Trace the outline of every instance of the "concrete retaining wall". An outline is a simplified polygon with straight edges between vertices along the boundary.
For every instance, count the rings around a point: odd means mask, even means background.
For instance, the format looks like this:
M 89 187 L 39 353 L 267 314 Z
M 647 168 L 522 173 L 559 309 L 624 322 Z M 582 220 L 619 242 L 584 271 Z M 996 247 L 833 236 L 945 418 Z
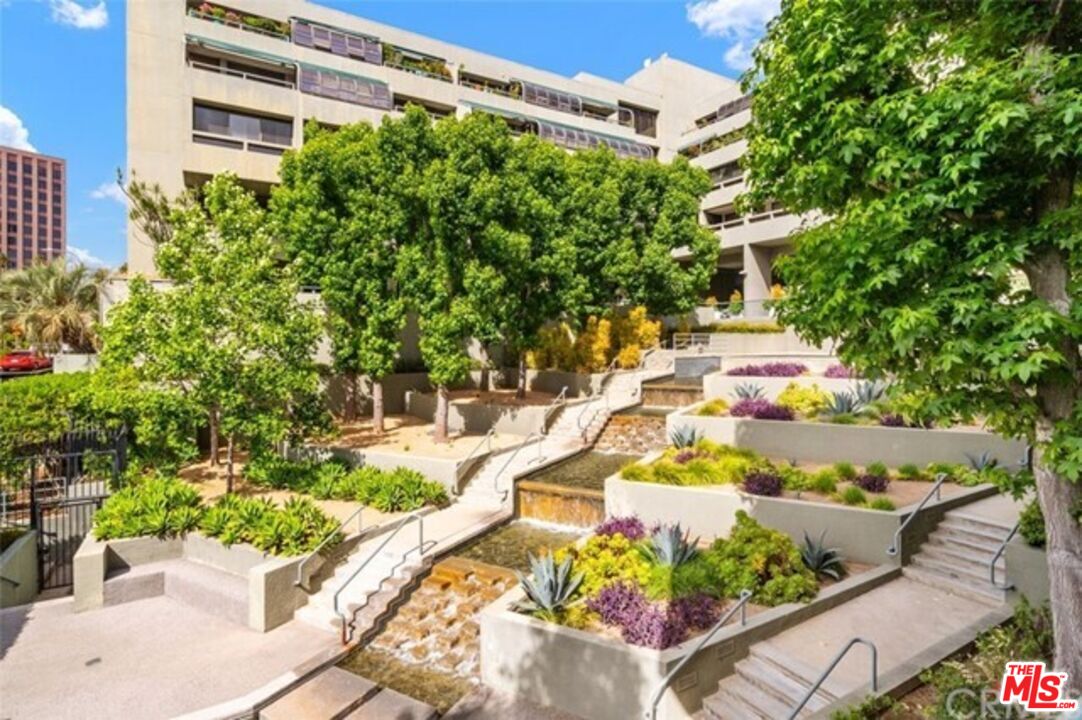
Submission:
M 794 382 L 803 387 L 817 386 L 826 393 L 851 391 L 858 380 L 829 378 L 818 375 L 805 375 L 788 378 L 730 376 L 718 371 L 703 377 L 703 396 L 706 400 L 721 398 L 732 404 L 736 399 L 735 390 L 737 386 L 751 384 L 763 389 L 765 397 L 773 401 L 789 384 Z
M 1015 469 L 1025 450 L 1024 442 L 1004 438 L 984 431 L 967 429 L 920 429 L 804 422 L 773 421 L 726 417 L 695 417 L 696 405 L 667 417 L 668 433 L 677 428 L 693 427 L 711 441 L 755 450 L 768 457 L 826 463 L 845 461 L 860 465 L 881 461 L 893 468 L 911 462 L 921 467 L 931 462 L 968 463 L 968 455 L 978 456 L 986 452 L 1005 468 Z
M 513 693 L 543 705 L 554 706 L 586 720 L 624 720 L 644 717 L 650 697 L 664 677 L 693 649 L 698 639 L 661 651 L 629 645 L 623 641 L 544 622 L 510 611 L 509 607 L 523 596 L 517 587 L 486 608 L 480 615 L 482 682 L 498 690 Z M 716 691 L 718 681 L 733 672 L 733 664 L 747 656 L 750 646 L 781 632 L 795 624 L 826 611 L 899 575 L 896 568 L 882 567 L 848 579 L 822 591 L 812 603 L 783 605 L 753 616 L 741 627 L 738 619 L 718 633 L 687 665 L 662 698 L 657 717 L 661 720 L 685 719 L 701 708 L 702 699 Z
M 462 460 L 435 458 L 412 454 L 370 450 L 363 448 L 353 448 L 329 445 L 331 446 L 306 446 L 292 450 L 287 454 L 294 459 L 304 458 L 323 460 L 335 458 L 345 462 L 352 467 L 368 465 L 384 470 L 392 470 L 399 467 L 404 467 L 417 471 L 430 480 L 441 483 L 452 494 L 457 494 L 459 480 L 466 476 L 468 469 Z M 488 453 L 480 452 L 470 459 L 470 467 L 475 466 L 488 457 Z
M 53 373 L 70 373 L 87 371 L 92 370 L 97 368 L 99 363 L 97 354 L 89 354 L 59 353 L 53 357 Z
M 5 608 L 25 604 L 33 601 L 37 597 L 39 579 L 38 574 L 37 535 L 35 531 L 28 531 L 11 543 L 0 555 L 0 608 Z
M 74 610 L 78 612 L 94 609 L 105 605 L 105 584 L 110 573 L 152 563 L 182 559 L 199 563 L 246 580 L 248 589 L 247 606 L 247 625 L 253 630 L 265 632 L 292 619 L 294 611 L 308 601 L 303 591 L 293 585 L 298 565 L 304 557 L 276 557 L 262 552 L 248 545 L 225 546 L 215 540 L 196 533 L 190 533 L 183 538 L 162 539 L 145 537 L 106 541 L 99 541 L 90 536 L 85 539 L 74 557 Z M 209 595 L 204 599 L 208 604 L 215 603 L 215 597 Z M 321 560 L 317 559 L 311 565 L 319 565 Z
M 1033 605 L 1038 605 L 1049 599 L 1050 589 L 1046 550 L 1029 546 L 1022 538 L 1016 536 L 1005 550 L 1006 578 L 996 576 L 999 583 L 1008 582 L 1012 584 L 1016 593 L 1026 597 Z
M 519 407 L 494 404 L 466 403 L 452 403 L 449 409 L 448 424 L 451 432 L 485 433 L 491 428 L 501 433 L 525 435 L 543 430 L 545 414 L 548 410 L 548 406 L 535 406 Z M 406 393 L 406 412 L 428 422 L 434 422 L 437 400 L 436 395 L 411 391 Z

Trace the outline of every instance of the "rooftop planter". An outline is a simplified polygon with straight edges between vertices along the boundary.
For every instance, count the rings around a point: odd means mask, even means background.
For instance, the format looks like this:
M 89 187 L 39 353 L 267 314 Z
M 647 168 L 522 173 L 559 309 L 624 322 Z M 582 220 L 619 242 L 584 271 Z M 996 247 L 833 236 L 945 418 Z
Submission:
M 200 4 L 189 6 L 188 15 L 278 39 L 288 40 L 290 36 L 290 24 L 286 21 L 280 21 L 265 17 L 237 11 L 212 3 L 205 2 Z

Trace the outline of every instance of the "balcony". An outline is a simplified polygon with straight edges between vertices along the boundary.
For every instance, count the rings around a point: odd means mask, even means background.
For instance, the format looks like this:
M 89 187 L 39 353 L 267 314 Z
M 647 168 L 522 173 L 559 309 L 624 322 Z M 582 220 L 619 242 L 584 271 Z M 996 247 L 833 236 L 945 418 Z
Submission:
M 397 70 L 443 82 L 452 83 L 453 77 L 450 69 L 444 59 L 387 44 L 382 44 L 382 65 Z
M 735 143 L 743 139 L 745 135 L 746 127 L 742 126 L 722 134 L 713 136 L 678 149 L 678 154 L 689 159 L 693 159 Z
M 695 128 L 700 129 L 735 115 L 750 108 L 751 104 L 751 95 L 746 95 L 723 104 L 718 109 L 695 120 Z
M 265 17 L 237 11 L 215 4 L 205 2 L 197 5 L 189 5 L 188 16 L 224 25 L 263 36 L 289 41 L 290 37 L 289 23 Z
M 782 208 L 778 208 L 747 215 L 708 226 L 720 234 L 723 248 L 741 246 L 786 238 L 801 225 L 802 218 Z

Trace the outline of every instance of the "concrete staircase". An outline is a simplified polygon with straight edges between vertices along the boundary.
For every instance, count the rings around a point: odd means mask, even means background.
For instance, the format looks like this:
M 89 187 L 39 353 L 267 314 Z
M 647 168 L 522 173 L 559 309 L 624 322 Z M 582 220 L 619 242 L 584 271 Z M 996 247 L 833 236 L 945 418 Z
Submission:
M 362 677 L 337 667 L 330 667 L 314 677 L 304 685 L 268 706 L 259 713 L 260 720 L 427 720 L 437 718 L 436 710 L 428 705 L 386 688 L 382 688 Z
M 992 605 L 998 605 L 1006 601 L 1006 591 L 993 586 L 990 581 L 989 563 L 1011 530 L 991 520 L 970 514 L 964 508 L 948 512 L 903 572 L 906 576 L 925 584 Z M 997 582 L 1004 583 L 1006 572 L 1005 558 L 1001 556 L 996 563 Z
M 787 717 L 792 708 L 796 706 L 821 672 L 780 654 L 768 643 L 760 643 L 750 649 L 748 657 L 735 665 L 735 674 L 720 683 L 718 691 L 704 700 L 703 717 L 729 720 L 780 720 Z M 831 691 L 832 682 L 829 678 L 808 703 L 799 717 L 807 717 L 837 699 L 838 687 Z
M 506 503 L 510 503 L 510 492 L 515 478 L 569 456 L 581 450 L 581 444 L 570 438 L 551 434 L 536 438 L 524 446 L 514 445 L 491 454 L 472 475 L 458 498 L 458 503 L 475 507 L 501 507 Z

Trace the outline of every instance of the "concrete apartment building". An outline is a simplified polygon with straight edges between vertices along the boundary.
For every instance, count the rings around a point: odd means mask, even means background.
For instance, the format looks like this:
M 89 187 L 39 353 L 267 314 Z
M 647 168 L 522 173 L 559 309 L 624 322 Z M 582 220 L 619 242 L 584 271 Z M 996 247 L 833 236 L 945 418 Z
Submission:
M 670 159 L 679 153 L 710 172 L 716 183 L 702 205 L 702 221 L 718 233 L 723 255 L 710 294 L 723 301 L 740 288 L 749 302 L 769 296 L 771 261 L 797 220 L 774 209 L 743 218 L 733 211 L 733 199 L 744 187 L 737 160 L 746 147 L 740 131 L 751 117 L 736 81 L 663 55 L 621 83 L 584 73 L 569 78 L 456 46 L 301 0 L 230 0 L 228 4 L 173 0 L 144 0 L 127 3 L 128 163 L 131 176 L 157 183 L 170 195 L 201 183 L 219 171 L 230 170 L 262 196 L 278 181 L 278 165 L 283 151 L 302 144 L 303 125 L 311 119 L 332 127 L 359 121 L 378 122 L 383 115 L 399 113 L 409 102 L 421 105 L 434 117 L 484 112 L 502 115 L 516 132 L 535 133 L 569 150 L 605 144 L 624 157 Z M 152 248 L 131 224 L 128 231 L 128 270 L 153 275 Z
M 45 261 L 64 256 L 66 251 L 66 160 L 32 152 L 0 146 L 0 166 L 3 172 L 3 179 L 0 183 L 0 225 L 3 229 L 2 256 L 1 268 L 18 269 L 25 267 L 40 259 Z

